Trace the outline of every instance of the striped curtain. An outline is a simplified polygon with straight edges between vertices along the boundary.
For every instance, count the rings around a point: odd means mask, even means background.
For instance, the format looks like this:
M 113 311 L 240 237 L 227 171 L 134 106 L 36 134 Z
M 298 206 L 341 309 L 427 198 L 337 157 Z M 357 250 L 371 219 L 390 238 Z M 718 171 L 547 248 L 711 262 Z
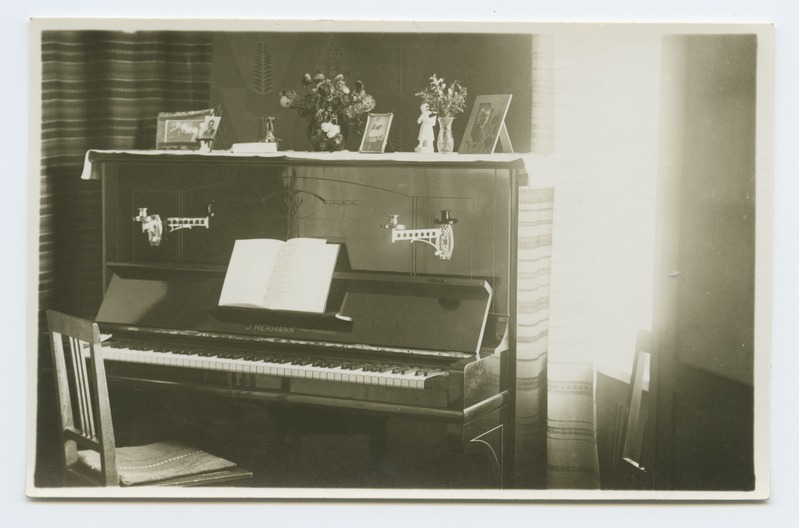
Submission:
M 527 188 L 520 191 L 517 290 L 517 328 L 514 486 L 519 488 L 546 489 L 595 489 L 599 487 L 599 466 L 597 453 L 594 393 L 594 366 L 589 363 L 572 363 L 556 362 L 560 354 L 550 352 L 550 303 L 555 193 L 552 188 L 540 189 Z
M 594 390 L 594 366 L 589 364 L 549 363 L 547 376 L 548 394 L 547 417 L 547 478 L 546 487 L 550 489 L 599 489 L 600 479 L 596 437 Z
M 169 32 L 47 31 L 42 34 L 42 119 L 40 253 L 40 310 L 55 307 L 75 314 L 94 316 L 101 296 L 101 207 L 98 183 L 79 181 L 84 156 L 87 149 L 154 149 L 157 113 L 164 111 L 182 111 L 208 107 L 210 90 L 211 40 L 209 34 Z
M 562 38 L 557 43 L 554 35 L 535 35 L 532 45 L 532 91 L 531 152 L 526 164 L 536 185 L 550 189 L 525 189 L 520 194 L 517 329 L 517 356 L 515 453 L 516 485 L 523 488 L 590 489 L 599 486 L 599 471 L 595 436 L 594 389 L 594 369 L 590 359 L 592 337 L 584 331 L 585 321 L 581 308 L 585 285 L 596 282 L 579 259 L 588 246 L 580 235 L 586 231 L 583 220 L 593 201 L 580 195 L 575 179 L 584 177 L 574 160 L 580 160 L 583 152 L 584 115 L 591 107 L 585 108 L 586 70 L 579 58 L 564 54 Z M 588 167 L 585 175 L 593 175 Z
M 515 465 L 514 486 L 524 488 L 543 488 L 545 483 L 546 441 L 546 370 L 548 350 L 550 276 L 551 263 L 553 208 L 554 193 L 552 189 L 527 189 L 520 190 L 517 292 L 516 408 L 515 413 Z
M 41 134 L 39 267 L 39 364 L 36 483 L 41 486 L 54 485 L 52 468 L 58 463 L 57 447 L 51 440 L 57 438 L 54 395 L 44 311 L 51 308 L 93 318 L 101 300 L 102 250 L 100 182 L 80 181 L 84 155 L 88 149 L 152 149 L 155 145 L 157 114 L 164 111 L 180 111 L 208 108 L 212 48 L 210 34 L 183 32 L 46 31 L 42 33 L 41 47 L 42 111 Z

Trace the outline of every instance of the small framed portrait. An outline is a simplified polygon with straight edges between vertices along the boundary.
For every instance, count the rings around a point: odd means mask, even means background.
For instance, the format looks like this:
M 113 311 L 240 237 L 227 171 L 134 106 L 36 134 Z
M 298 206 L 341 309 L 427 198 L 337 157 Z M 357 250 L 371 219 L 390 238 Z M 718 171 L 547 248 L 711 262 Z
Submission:
M 188 112 L 158 113 L 156 140 L 156 149 L 177 149 L 190 150 L 199 148 L 198 140 L 203 126 L 206 122 L 206 117 L 213 117 L 214 109 L 208 109 Z
M 393 113 L 378 114 L 370 113 L 367 120 L 359 152 L 364 153 L 383 153 L 387 142 L 389 131 L 393 117 Z
M 199 129 L 198 140 L 213 140 L 216 134 L 221 120 L 221 116 L 206 116 L 203 123 L 202 122 Z
M 506 133 L 504 122 L 512 98 L 512 94 L 501 94 L 499 95 L 483 95 L 476 98 L 473 109 L 466 127 L 466 131 L 459 147 L 459 154 L 493 154 L 500 135 Z

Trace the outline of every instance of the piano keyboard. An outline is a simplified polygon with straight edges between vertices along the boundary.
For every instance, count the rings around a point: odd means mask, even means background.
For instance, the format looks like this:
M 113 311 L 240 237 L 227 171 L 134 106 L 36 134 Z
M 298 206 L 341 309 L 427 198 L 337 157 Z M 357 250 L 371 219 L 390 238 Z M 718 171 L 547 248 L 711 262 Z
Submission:
M 160 345 L 146 346 L 140 342 L 112 341 L 103 342 L 103 356 L 106 361 L 112 361 L 231 372 L 309 379 L 416 389 L 424 389 L 426 380 L 434 377 L 448 375 L 445 370 L 427 367 L 392 364 L 324 357 L 294 357 L 269 354 L 258 355 L 241 351 L 233 352 L 197 347 L 169 347 Z

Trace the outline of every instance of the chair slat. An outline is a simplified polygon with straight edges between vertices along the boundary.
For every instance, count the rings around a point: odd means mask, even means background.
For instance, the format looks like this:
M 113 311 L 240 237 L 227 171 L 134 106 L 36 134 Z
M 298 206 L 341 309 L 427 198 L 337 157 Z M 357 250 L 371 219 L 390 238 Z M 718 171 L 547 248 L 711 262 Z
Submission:
M 81 428 L 85 435 L 91 438 L 96 436 L 94 430 L 91 416 L 90 397 L 87 375 L 85 365 L 85 361 L 82 354 L 82 348 L 79 341 L 74 338 L 70 338 L 70 348 L 77 381 L 76 385 L 76 389 L 78 396 L 78 404 L 81 421 Z
M 96 390 L 95 383 L 93 383 L 93 374 L 90 373 L 90 362 L 92 354 L 89 344 L 80 340 L 78 343 L 79 347 L 78 357 L 80 358 L 83 371 L 83 379 L 84 389 L 86 396 L 86 411 L 89 427 L 89 433 L 92 438 L 97 438 L 99 431 L 97 421 L 95 418 L 95 407 L 98 396 Z
M 87 428 L 87 421 L 84 409 L 84 395 L 81 389 L 82 385 L 81 380 L 81 375 L 80 362 L 76 356 L 75 349 L 73 345 L 73 339 L 70 337 L 68 341 L 69 356 L 73 370 L 75 383 L 73 383 L 75 391 L 75 397 L 77 408 L 76 419 L 77 417 L 77 425 L 80 431 L 85 435 Z
M 66 360 L 63 347 L 63 337 L 61 333 L 55 331 L 51 331 L 51 350 L 53 358 L 53 363 L 55 370 L 54 374 L 56 379 L 58 401 L 59 403 L 59 418 L 61 430 L 74 429 L 74 416 L 72 410 L 72 400 L 69 389 L 69 384 L 66 364 Z M 74 441 L 64 439 L 64 443 L 63 450 L 65 467 L 70 467 L 77 462 L 77 449 Z M 48 312 L 48 323 L 52 312 Z

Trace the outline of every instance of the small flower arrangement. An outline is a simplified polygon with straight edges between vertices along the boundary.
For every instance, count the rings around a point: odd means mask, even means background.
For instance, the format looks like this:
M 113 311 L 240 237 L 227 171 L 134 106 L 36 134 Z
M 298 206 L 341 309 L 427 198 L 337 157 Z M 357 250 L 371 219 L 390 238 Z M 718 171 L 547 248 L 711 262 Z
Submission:
M 330 79 L 320 72 L 313 74 L 305 73 L 301 82 L 307 91 L 301 98 L 295 90 L 283 90 L 280 94 L 280 104 L 285 108 L 295 109 L 299 115 L 308 119 L 308 135 L 316 150 L 342 150 L 346 145 L 346 131 L 350 130 L 357 135 L 362 133 L 366 114 L 375 108 L 375 98 L 366 93 L 362 81 L 356 81 L 353 89 L 349 87 L 344 76 L 339 74 Z
M 448 85 L 443 77 L 439 78 L 435 73 L 430 78 L 430 82 L 426 88 L 414 95 L 422 98 L 423 103 L 428 104 L 431 111 L 436 113 L 440 117 L 454 117 L 456 113 L 464 112 L 467 94 L 467 88 L 463 86 L 456 80 Z

